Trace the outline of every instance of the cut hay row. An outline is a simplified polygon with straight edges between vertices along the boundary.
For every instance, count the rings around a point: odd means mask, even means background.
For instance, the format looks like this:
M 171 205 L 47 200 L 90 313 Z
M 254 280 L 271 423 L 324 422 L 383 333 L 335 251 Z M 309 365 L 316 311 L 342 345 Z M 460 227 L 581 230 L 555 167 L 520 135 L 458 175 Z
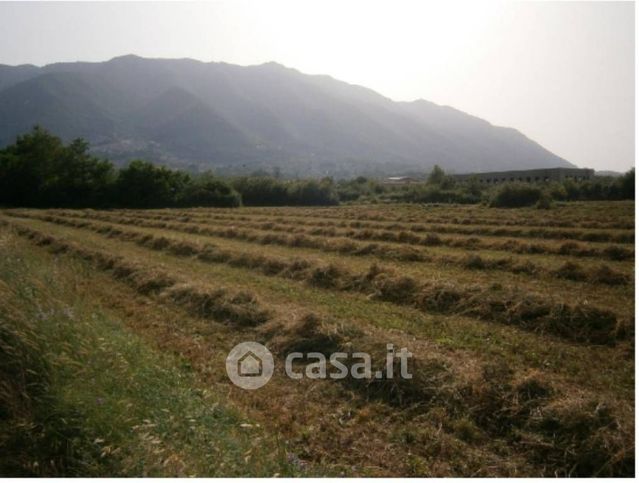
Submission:
M 143 295 L 154 295 L 163 300 L 167 300 L 187 309 L 195 316 L 222 321 L 247 328 L 261 326 L 259 333 L 268 336 L 276 353 L 283 354 L 293 351 L 313 351 L 328 354 L 345 348 L 347 343 L 353 352 L 351 337 L 358 340 L 357 352 L 366 349 L 369 353 L 386 353 L 386 342 L 367 340 L 364 333 L 343 323 L 333 324 L 309 312 L 291 322 L 287 314 L 276 316 L 273 310 L 265 309 L 256 296 L 247 292 L 239 292 L 230 296 L 225 288 L 189 283 L 163 270 L 151 269 L 139 262 L 131 262 L 120 256 L 115 256 L 102 251 L 85 248 L 74 242 L 47 234 L 30 227 L 0 220 L 10 226 L 20 235 L 32 241 L 36 246 L 45 247 L 52 253 L 71 255 L 91 263 L 97 268 L 108 272 L 117 280 L 127 284 Z M 404 393 L 388 386 L 386 391 L 377 387 L 374 392 L 387 397 L 390 402 L 401 404 L 409 401 Z M 435 366 L 442 371 L 447 371 L 448 361 L 438 360 L 436 364 L 428 364 L 430 373 Z M 429 401 L 433 398 L 423 393 L 414 393 L 419 399 L 411 399 L 410 403 Z M 414 387 L 421 386 L 418 380 Z
M 385 354 L 387 341 L 370 340 L 365 334 L 343 322 L 330 322 L 308 312 L 292 321 L 288 310 L 283 314 L 268 308 L 252 292 L 240 291 L 233 293 L 224 287 L 192 283 L 167 271 L 151 268 L 139 261 L 129 261 L 125 257 L 83 247 L 78 243 L 48 234 L 24 225 L 9 222 L 0 219 L 0 223 L 9 225 L 20 235 L 30 240 L 37 246 L 47 248 L 51 253 L 69 255 L 87 261 L 97 268 L 111 274 L 113 278 L 130 286 L 142 295 L 153 295 L 162 300 L 168 301 L 186 309 L 191 315 L 214 320 L 245 328 L 263 326 L 258 331 L 263 335 L 270 335 L 276 352 L 307 349 L 326 354 L 343 349 L 348 345 L 353 352 L 352 341 L 345 337 L 350 334 L 358 340 L 356 350 Z M 385 391 L 379 385 L 388 384 L 395 385 L 403 381 L 382 381 L 375 387 L 362 386 L 368 396 L 377 395 L 394 404 L 414 403 L 418 400 L 408 399 L 409 393 L 419 397 L 419 401 L 424 401 L 425 393 L 415 393 L 415 388 L 422 386 L 419 381 L 407 385 L 404 389 L 387 386 Z M 417 368 L 416 375 L 418 379 L 426 375 Z M 436 364 L 444 371 L 446 366 L 443 360 Z M 432 369 L 431 364 L 425 364 L 426 368 Z M 310 341 L 303 341 L 310 336 Z M 424 384 L 424 389 L 430 385 Z
M 428 259 L 424 251 L 406 246 L 390 247 L 372 243 L 367 244 L 357 243 L 347 239 L 340 239 L 328 240 L 318 237 L 309 237 L 302 235 L 286 235 L 279 233 L 265 233 L 247 230 L 240 230 L 214 225 L 202 225 L 174 222 L 154 221 L 141 218 L 98 212 L 92 212 L 89 219 L 102 221 L 124 225 L 131 225 L 220 238 L 235 239 L 265 245 L 269 244 L 294 248 L 309 248 L 332 253 L 357 256 L 366 256 L 373 255 L 379 258 L 394 261 L 424 261 Z M 87 219 L 86 215 L 81 212 L 64 215 L 72 218 Z M 13 216 L 29 216 L 27 212 L 6 211 L 6 214 Z
M 465 421 L 466 432 L 477 429 L 488 434 L 477 441 L 501 440 L 516 453 L 535 466 L 539 474 L 550 476 L 610 476 L 632 474 L 634 465 L 631 409 L 576 388 L 550 381 L 538 372 L 524 371 L 518 372 L 501 366 L 485 365 L 475 374 L 467 374 L 455 365 L 455 358 L 436 354 L 419 361 L 414 371 L 417 379 L 406 385 L 404 393 L 402 381 L 384 381 L 363 387 L 372 396 L 394 394 L 390 399 L 395 404 L 418 403 L 420 410 L 429 418 L 437 418 L 444 431 Z M 322 322 L 310 314 L 289 323 L 272 318 L 253 328 L 246 329 L 259 332 L 282 352 L 301 347 L 329 350 L 343 346 L 350 335 L 340 332 L 322 330 Z M 149 279 L 159 277 L 158 272 L 105 253 L 85 249 L 73 243 L 60 240 L 17 223 L 16 229 L 39 245 L 59 253 L 64 252 L 92 262 L 99 268 L 109 271 L 114 277 L 148 293 Z M 191 301 L 194 291 L 179 291 L 179 296 L 164 295 L 179 287 L 179 281 L 172 285 L 162 277 L 160 284 L 150 283 L 151 292 L 188 308 L 201 306 Z M 359 334 L 351 334 L 359 341 L 366 350 L 368 342 Z M 396 394 L 405 394 L 400 402 Z
M 569 228 L 607 230 L 634 230 L 634 210 L 630 209 L 625 217 L 620 213 L 612 222 L 607 211 L 597 220 L 593 220 L 594 210 L 599 204 L 590 202 L 587 206 L 587 216 L 576 211 L 574 207 L 577 203 L 570 203 L 570 208 L 565 207 L 552 211 L 552 218 L 547 213 L 536 210 L 499 210 L 479 207 L 465 208 L 455 205 L 427 205 L 422 207 L 399 205 L 374 209 L 359 206 L 351 207 L 342 205 L 339 209 L 329 208 L 312 208 L 284 207 L 275 209 L 269 208 L 242 208 L 242 213 L 257 216 L 273 217 L 278 216 L 298 216 L 304 218 L 318 218 L 351 221 L 371 221 L 391 223 L 437 223 L 461 225 L 517 226 Z M 219 209 L 196 208 L 191 211 L 199 213 L 219 212 Z M 409 214 L 405 212 L 407 208 L 413 208 Z M 225 210 L 230 214 L 234 210 Z M 497 210 L 500 216 L 494 216 Z M 607 203 L 606 211 L 611 206 Z M 165 210 L 153 210 L 160 212 Z
M 444 222 L 424 224 L 423 222 L 408 223 L 388 222 L 383 223 L 357 220 L 350 221 L 342 219 L 328 219 L 317 217 L 311 218 L 293 215 L 287 216 L 278 215 L 271 218 L 262 216 L 249 216 L 241 214 L 222 214 L 214 212 L 202 213 L 188 212 L 177 210 L 158 213 L 152 213 L 126 210 L 125 214 L 138 215 L 152 219 L 175 220 L 199 222 L 211 220 L 221 220 L 237 222 L 263 223 L 330 228 L 349 228 L 375 230 L 388 230 L 398 232 L 409 232 L 435 234 L 449 234 L 473 236 L 494 237 L 524 238 L 592 242 L 607 242 L 625 244 L 634 244 L 634 231 L 620 231 L 622 232 L 573 230 L 543 227 L 533 228 L 508 228 L 482 225 L 477 223 L 472 226 L 461 226 Z
M 223 215 L 211 215 L 202 219 L 191 216 L 157 215 L 136 212 L 125 215 L 144 220 L 157 220 L 178 223 L 186 223 L 193 222 L 200 225 L 227 226 L 230 221 L 233 227 L 268 231 L 292 233 L 302 235 L 352 239 L 435 247 L 444 246 L 453 248 L 480 249 L 499 251 L 508 251 L 520 254 L 550 254 L 568 256 L 605 258 L 616 261 L 634 258 L 634 250 L 624 246 L 610 245 L 603 248 L 580 244 L 574 241 L 566 241 L 559 245 L 552 245 L 536 243 L 523 243 L 517 239 L 502 241 L 487 241 L 477 237 L 458 236 L 446 238 L 432 232 L 420 237 L 410 226 L 405 230 L 376 230 L 365 228 L 366 223 L 354 222 L 349 225 L 362 228 L 338 230 L 333 226 L 315 226 L 312 222 L 279 218 L 272 221 L 258 223 L 250 221 L 243 221 L 245 217 L 234 218 Z M 78 216 L 77 212 L 64 212 L 65 215 Z
M 603 263 L 599 267 L 585 268 L 578 263 L 568 261 L 556 269 L 548 269 L 531 261 L 519 262 L 510 257 L 504 258 L 485 258 L 478 254 L 468 254 L 456 256 L 450 255 L 423 254 L 415 252 L 408 252 L 398 255 L 393 252 L 384 251 L 385 255 L 398 259 L 407 258 L 412 261 L 418 261 L 431 263 L 446 267 L 454 266 L 471 270 L 494 270 L 537 277 L 545 276 L 574 281 L 615 286 L 620 285 L 627 285 L 632 282 L 631 278 L 626 274 L 613 269 Z M 61 217 L 53 215 L 31 215 L 45 221 L 59 222 L 66 223 L 61 220 L 77 219 L 67 213 Z M 335 250 L 325 250 L 326 244 L 305 247 L 331 252 Z M 129 225 L 121 220 L 116 223 Z M 195 233 L 191 231 L 187 233 Z
M 89 262 L 101 270 L 109 271 L 115 279 L 127 283 L 139 293 L 144 295 L 161 293 L 168 298 L 198 313 L 202 317 L 212 318 L 239 325 L 257 325 L 269 319 L 269 313 L 261 307 L 254 295 L 246 292 L 232 293 L 222 287 L 198 287 L 163 271 L 150 269 L 139 263 L 127 261 L 123 257 L 85 248 L 75 243 L 48 235 L 25 226 L 12 224 L 17 233 L 31 240 L 38 246 L 46 247 L 53 253 L 67 253 Z
M 176 256 L 195 257 L 201 261 L 211 263 L 225 263 L 234 267 L 258 270 L 265 275 L 283 277 L 306 282 L 313 286 L 332 290 L 361 292 L 374 299 L 415 307 L 423 311 L 447 314 L 461 314 L 488 321 L 511 325 L 534 332 L 553 334 L 570 340 L 600 344 L 613 344 L 616 340 L 628 338 L 632 332 L 630 322 L 619 318 L 611 311 L 583 303 L 572 305 L 554 302 L 544 297 L 511 289 L 507 291 L 477 286 L 467 287 L 436 282 L 423 282 L 410 277 L 399 276 L 395 271 L 373 265 L 364 273 L 354 273 L 332 264 L 319 265 L 298 259 L 289 261 L 278 258 L 219 249 L 213 245 L 169 238 L 106 224 L 70 218 L 32 215 L 37 219 L 79 228 L 85 228 L 107 236 L 133 242 L 150 249 L 165 251 Z
M 290 229 L 283 232 L 241 230 L 224 225 L 208 224 L 196 224 L 178 221 L 171 222 L 99 212 L 63 212 L 65 216 L 83 219 L 93 219 L 115 223 L 148 227 L 201 235 L 241 240 L 254 243 L 279 245 L 294 248 L 306 248 L 345 255 L 360 256 L 375 256 L 385 260 L 400 261 L 436 262 L 455 265 L 471 269 L 500 270 L 514 273 L 533 274 L 544 271 L 528 260 L 524 262 L 518 262 L 510 258 L 494 259 L 485 259 L 477 255 L 471 256 L 467 254 L 457 257 L 446 255 L 439 256 L 413 246 L 435 246 L 443 244 L 441 238 L 430 236 L 421 238 L 409 233 L 404 235 L 391 232 L 379 243 L 369 243 L 355 242 L 347 238 L 290 234 Z M 476 239 L 458 240 L 453 239 L 450 243 L 456 248 L 479 250 L 509 251 L 518 254 L 536 254 L 570 256 L 622 260 L 634 256 L 634 251 L 623 247 L 611 246 L 601 249 L 585 247 L 574 242 L 568 242 L 555 246 L 549 245 L 529 244 L 514 240 L 505 243 L 487 244 Z M 618 272 L 605 268 L 597 268 L 589 274 L 581 273 L 572 278 L 573 280 L 590 281 L 612 285 L 630 282 L 625 275 L 615 276 Z M 561 278 L 568 278 L 565 270 L 552 271 L 552 275 Z M 393 242 L 398 245 L 386 245 Z M 391 242 L 388 237 L 395 237 Z M 370 236 L 364 232 L 363 237 Z
M 353 381 L 357 385 L 366 385 L 370 396 L 376 397 L 380 394 L 402 394 L 406 403 L 413 406 L 409 410 L 411 419 L 420 414 L 438 423 L 442 431 L 457 434 L 465 441 L 497 439 L 515 447 L 528 462 L 540 468 L 541 474 L 549 476 L 610 475 L 630 470 L 634 464 L 633 430 L 625 425 L 631 422 L 631 415 L 612 401 L 593 396 L 584 391 L 551 383 L 542 373 L 535 371 L 514 371 L 498 365 L 483 364 L 475 374 L 455 373 L 452 367 L 435 356 L 418 366 L 419 379 L 406 384 L 395 380 L 393 384 L 375 382 L 371 384 Z M 273 333 L 279 333 L 278 353 L 315 350 L 320 343 L 320 353 L 344 349 L 338 337 L 319 336 L 311 329 L 318 325 L 312 316 L 288 330 L 273 329 Z M 381 354 L 378 350 L 368 348 L 376 360 Z

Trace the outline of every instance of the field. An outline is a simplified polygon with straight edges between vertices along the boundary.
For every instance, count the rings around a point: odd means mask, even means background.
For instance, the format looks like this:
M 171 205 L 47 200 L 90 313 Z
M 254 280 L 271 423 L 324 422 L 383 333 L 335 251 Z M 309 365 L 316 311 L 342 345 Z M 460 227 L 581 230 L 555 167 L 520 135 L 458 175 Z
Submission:
M 490 208 L 477 205 L 358 205 L 324 208 L 276 208 L 125 210 L 45 210 L 7 209 L 0 212 L 0 355 L 0 374 L 12 382 L 0 385 L 2 466 L 5 474 L 201 476 L 229 475 L 464 476 L 634 476 L 634 202 L 576 202 L 556 205 L 551 210 Z M 291 351 L 330 353 L 364 351 L 381 361 L 389 343 L 411 350 L 412 379 L 346 380 L 289 379 L 280 364 Z M 246 391 L 231 384 L 224 369 L 228 351 L 241 341 L 260 341 L 274 353 L 277 368 L 271 381 L 259 390 Z

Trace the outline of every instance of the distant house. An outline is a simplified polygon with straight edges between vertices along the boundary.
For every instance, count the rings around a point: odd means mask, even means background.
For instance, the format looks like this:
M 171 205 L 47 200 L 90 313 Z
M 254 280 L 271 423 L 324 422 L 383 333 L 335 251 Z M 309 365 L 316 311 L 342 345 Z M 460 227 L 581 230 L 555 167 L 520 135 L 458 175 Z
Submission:
M 382 184 L 395 185 L 401 185 L 419 183 L 424 181 L 417 178 L 406 176 L 400 176 L 398 177 L 389 177 L 384 180 Z
M 594 170 L 590 169 L 568 168 L 547 168 L 545 169 L 520 170 L 493 172 L 471 173 L 451 175 L 452 178 L 461 181 L 472 178 L 476 178 L 480 183 L 495 184 L 509 182 L 538 182 L 561 181 L 566 179 L 579 180 L 586 180 L 594 178 Z

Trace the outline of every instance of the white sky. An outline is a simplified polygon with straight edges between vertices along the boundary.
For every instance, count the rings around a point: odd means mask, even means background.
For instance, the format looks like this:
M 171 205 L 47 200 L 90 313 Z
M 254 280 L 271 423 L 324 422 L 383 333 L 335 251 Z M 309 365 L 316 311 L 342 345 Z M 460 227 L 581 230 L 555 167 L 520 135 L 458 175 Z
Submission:
M 203 3 L 0 3 L 0 63 L 13 65 L 27 63 L 39 65 L 62 61 L 101 61 L 129 53 L 147 57 L 185 57 L 246 65 L 275 61 L 308 73 L 326 74 L 353 83 L 367 86 L 395 100 L 426 99 L 437 103 L 450 105 L 499 125 L 515 127 L 550 150 L 576 164 L 597 169 L 625 170 L 634 165 L 634 4 L 611 2 L 528 3 L 343 0 L 232 0 Z

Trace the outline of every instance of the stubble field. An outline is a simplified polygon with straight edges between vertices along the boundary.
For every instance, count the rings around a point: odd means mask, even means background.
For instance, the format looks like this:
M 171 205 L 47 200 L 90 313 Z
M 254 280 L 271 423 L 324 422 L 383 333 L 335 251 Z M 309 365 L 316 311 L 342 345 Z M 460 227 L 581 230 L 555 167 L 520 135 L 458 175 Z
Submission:
M 0 439 L 10 450 L 1 462 L 24 474 L 220 475 L 519 476 L 631 476 L 634 472 L 634 202 L 590 202 L 559 205 L 550 210 L 489 208 L 481 206 L 358 205 L 329 208 L 276 208 L 125 210 L 3 210 L 0 214 L 0 289 L 5 353 L 2 370 L 12 374 L 41 373 L 54 408 L 73 413 L 74 432 L 60 452 L 56 445 L 36 463 L 15 434 Z M 388 342 L 412 351 L 412 380 L 293 380 L 285 376 L 280 364 L 291 351 L 331 353 L 361 351 L 383 357 Z M 274 379 L 257 391 L 245 391 L 230 383 L 224 368 L 227 351 L 241 341 L 261 341 L 276 355 Z M 23 377 L 2 388 L 5 405 L 37 407 L 44 395 L 33 395 Z M 38 425 L 38 412 L 12 410 L 4 421 Z M 45 368 L 33 369 L 33 363 L 21 347 L 35 346 Z

